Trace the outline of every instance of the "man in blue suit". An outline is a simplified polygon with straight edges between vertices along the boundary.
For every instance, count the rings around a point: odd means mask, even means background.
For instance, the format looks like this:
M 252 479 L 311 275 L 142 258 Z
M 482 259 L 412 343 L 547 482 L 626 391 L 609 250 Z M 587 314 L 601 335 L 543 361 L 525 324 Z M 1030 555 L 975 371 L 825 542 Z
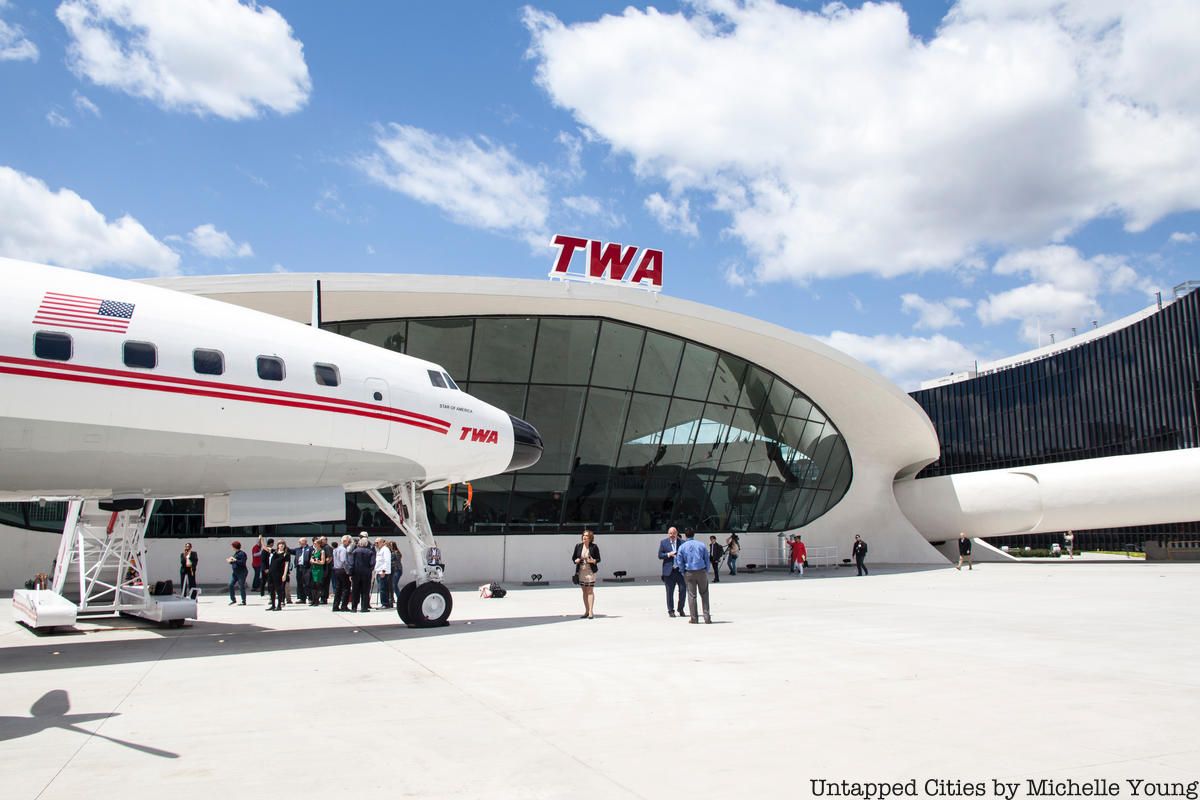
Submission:
M 662 564 L 662 579 L 665 585 L 668 616 L 675 617 L 677 612 L 680 617 L 684 615 L 685 592 L 685 585 L 683 573 L 676 563 L 676 557 L 679 544 L 679 537 L 678 530 L 674 527 L 669 527 L 667 538 L 660 541 L 658 552 L 658 556 Z M 678 588 L 678 602 L 673 604 L 673 597 L 676 587 Z

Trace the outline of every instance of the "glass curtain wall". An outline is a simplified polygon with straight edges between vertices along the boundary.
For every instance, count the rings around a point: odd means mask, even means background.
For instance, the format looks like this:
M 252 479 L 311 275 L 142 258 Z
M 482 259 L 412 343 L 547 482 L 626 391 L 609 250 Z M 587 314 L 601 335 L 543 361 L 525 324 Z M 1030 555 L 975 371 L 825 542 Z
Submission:
M 327 329 L 434 361 L 445 367 L 465 391 L 535 425 L 547 443 L 542 459 L 532 469 L 478 481 L 469 488 L 456 485 L 429 495 L 430 520 L 438 532 L 548 532 L 592 527 L 606 531 L 657 531 L 672 523 L 709 531 L 783 530 L 801 527 L 824 513 L 846 494 L 853 472 L 846 444 L 834 425 L 804 394 L 772 374 L 735 356 L 663 333 L 606 319 L 551 317 L 482 317 L 333 323 Z M 352 498 L 353 507 L 371 515 L 365 503 Z

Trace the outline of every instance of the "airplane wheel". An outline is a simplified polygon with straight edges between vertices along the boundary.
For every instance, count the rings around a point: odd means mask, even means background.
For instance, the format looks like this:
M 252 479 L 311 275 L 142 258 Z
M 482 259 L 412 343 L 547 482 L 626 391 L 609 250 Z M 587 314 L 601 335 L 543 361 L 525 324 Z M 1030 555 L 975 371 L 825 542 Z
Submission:
M 408 604 L 410 623 L 420 628 L 434 627 L 447 625 L 452 608 L 452 598 L 450 592 L 443 584 L 431 581 L 417 586 L 413 592 Z
M 414 591 L 418 585 L 414 582 L 411 582 L 401 587 L 395 604 L 398 614 L 402 621 L 407 625 L 414 624 L 409 611 L 409 604 Z

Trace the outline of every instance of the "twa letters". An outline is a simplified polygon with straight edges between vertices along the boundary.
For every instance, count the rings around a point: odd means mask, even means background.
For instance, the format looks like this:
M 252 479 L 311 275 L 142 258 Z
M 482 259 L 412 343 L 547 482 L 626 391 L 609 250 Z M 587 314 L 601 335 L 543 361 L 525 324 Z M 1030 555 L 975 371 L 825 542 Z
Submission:
M 498 431 L 489 429 L 483 429 L 463 426 L 461 429 L 460 441 L 469 440 L 473 442 L 478 442 L 486 444 L 498 444 Z
M 599 283 L 620 283 L 656 292 L 662 290 L 663 251 L 649 248 L 642 250 L 640 259 L 635 259 L 638 249 L 634 246 L 625 247 L 617 242 L 605 243 L 601 241 L 557 234 L 551 243 L 560 250 L 550 274 L 550 278 L 578 280 Z M 583 250 L 586 254 L 586 271 L 581 274 L 568 272 L 576 250 Z

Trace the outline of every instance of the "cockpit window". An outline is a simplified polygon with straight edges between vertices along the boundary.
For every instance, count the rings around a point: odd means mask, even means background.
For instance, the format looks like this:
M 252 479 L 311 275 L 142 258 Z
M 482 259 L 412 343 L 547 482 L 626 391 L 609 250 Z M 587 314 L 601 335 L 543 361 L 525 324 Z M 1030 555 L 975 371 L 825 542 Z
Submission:
M 340 383 L 340 377 L 338 368 L 335 365 L 329 364 L 318 363 L 314 365 L 314 371 L 316 383 L 321 386 L 338 386 Z
M 456 390 L 460 390 L 456 383 L 448 373 L 441 373 L 444 377 L 449 388 Z
M 447 388 L 445 380 L 440 372 L 433 370 L 427 370 L 428 374 L 433 385 L 439 388 Z

